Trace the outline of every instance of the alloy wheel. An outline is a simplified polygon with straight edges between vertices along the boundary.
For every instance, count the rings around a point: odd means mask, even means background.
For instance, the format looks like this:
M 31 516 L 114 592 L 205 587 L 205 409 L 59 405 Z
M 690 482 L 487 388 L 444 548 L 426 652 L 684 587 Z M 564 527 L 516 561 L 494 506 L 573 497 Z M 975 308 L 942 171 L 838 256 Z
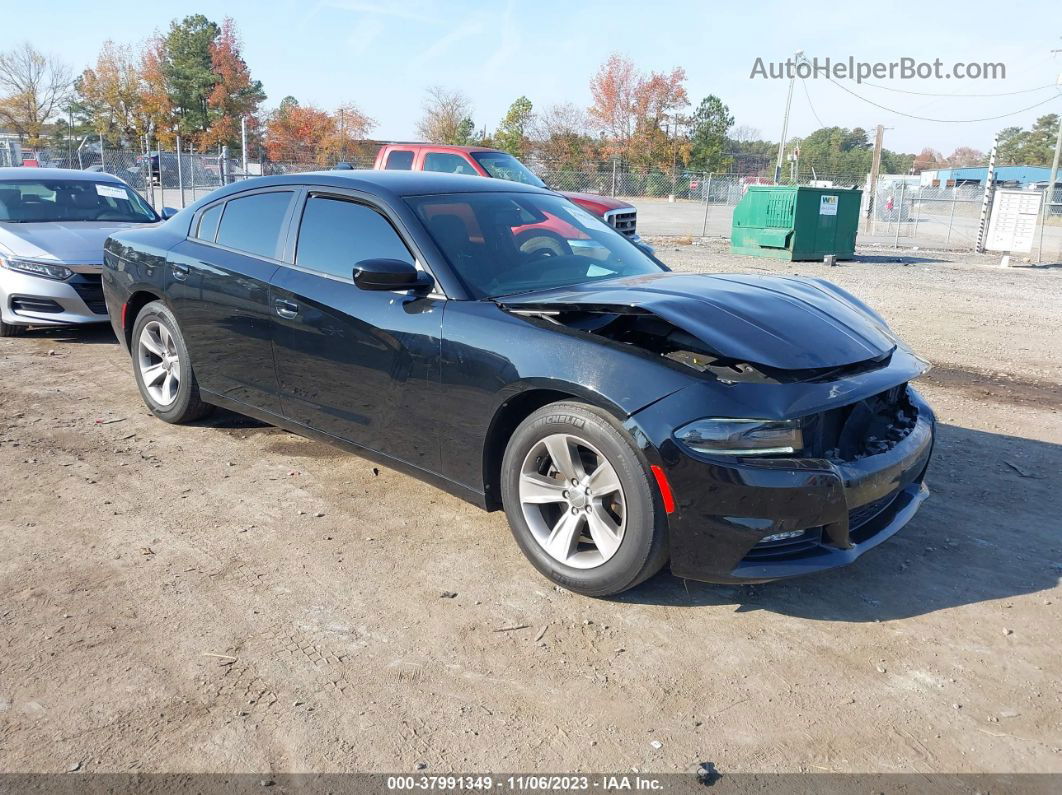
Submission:
M 587 569 L 602 565 L 616 554 L 625 535 L 627 513 L 623 489 L 615 468 L 601 452 L 587 441 L 571 434 L 551 434 L 535 443 L 525 457 L 519 478 L 519 496 L 522 512 L 535 540 L 550 557 L 572 568 Z
M 180 384 L 180 362 L 173 335 L 165 325 L 153 320 L 143 326 L 138 342 L 137 351 L 138 364 L 143 384 L 153 401 L 162 408 L 176 401 Z

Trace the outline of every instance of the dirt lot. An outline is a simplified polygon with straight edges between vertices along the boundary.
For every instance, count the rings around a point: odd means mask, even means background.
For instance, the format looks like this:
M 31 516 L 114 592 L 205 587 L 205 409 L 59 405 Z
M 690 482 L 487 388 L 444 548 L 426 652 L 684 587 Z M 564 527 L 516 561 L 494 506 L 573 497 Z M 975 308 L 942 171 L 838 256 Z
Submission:
M 1062 343 L 1062 269 L 995 269 L 990 261 L 927 255 L 902 264 L 874 252 L 837 268 L 730 257 L 716 245 L 661 247 L 662 257 L 679 268 L 826 275 L 878 307 L 900 333 L 938 365 L 922 387 L 942 419 L 930 481 L 934 496 L 905 531 L 849 568 L 806 580 L 752 587 L 720 587 L 680 581 L 665 573 L 616 601 L 586 599 L 554 588 L 523 561 L 500 514 L 486 514 L 426 485 L 311 441 L 222 412 L 196 427 L 170 427 L 149 416 L 136 391 L 128 362 L 106 330 L 47 333 L 0 341 L 0 768 L 7 771 L 395 771 L 610 770 L 684 771 L 711 760 L 720 771 L 1062 771 L 1062 588 Z

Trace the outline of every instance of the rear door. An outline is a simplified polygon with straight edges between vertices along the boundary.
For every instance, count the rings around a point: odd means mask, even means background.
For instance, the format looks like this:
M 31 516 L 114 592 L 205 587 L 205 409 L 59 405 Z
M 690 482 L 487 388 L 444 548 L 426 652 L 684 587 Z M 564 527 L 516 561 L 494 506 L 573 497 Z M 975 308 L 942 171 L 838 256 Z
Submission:
M 359 195 L 340 191 L 310 189 L 298 214 L 298 229 L 288 261 L 272 278 L 271 299 L 274 310 L 274 347 L 284 412 L 291 420 L 432 471 L 437 470 L 437 428 L 434 420 L 440 369 L 440 337 L 445 299 L 440 295 L 417 295 L 411 292 L 364 291 L 353 284 L 354 265 L 364 259 L 387 258 L 419 261 L 388 210 Z
M 171 251 L 170 291 L 201 387 L 218 395 L 278 414 L 281 410 L 272 349 L 273 309 L 269 301 L 269 280 L 276 271 L 297 192 L 289 187 L 246 192 L 203 208 L 192 221 L 192 235 Z

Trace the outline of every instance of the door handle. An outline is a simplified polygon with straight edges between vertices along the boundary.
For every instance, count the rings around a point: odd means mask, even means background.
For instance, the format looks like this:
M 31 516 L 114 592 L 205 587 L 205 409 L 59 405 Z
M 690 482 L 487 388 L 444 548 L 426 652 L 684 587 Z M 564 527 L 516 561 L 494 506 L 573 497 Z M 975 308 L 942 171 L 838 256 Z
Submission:
M 175 280 L 180 281 L 185 281 L 190 273 L 190 269 L 188 265 L 176 263 L 171 265 L 171 272 Z
M 299 308 L 296 303 L 282 299 L 274 299 L 274 307 L 277 315 L 286 319 L 294 319 L 298 314 Z

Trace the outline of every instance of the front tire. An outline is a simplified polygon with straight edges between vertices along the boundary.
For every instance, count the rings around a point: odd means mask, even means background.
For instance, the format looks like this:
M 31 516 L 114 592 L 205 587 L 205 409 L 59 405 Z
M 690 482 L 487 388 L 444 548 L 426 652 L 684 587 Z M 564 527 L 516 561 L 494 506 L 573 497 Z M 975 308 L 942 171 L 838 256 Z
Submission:
M 171 311 L 159 300 L 146 305 L 138 315 L 133 329 L 131 351 L 135 379 L 144 401 L 153 414 L 168 423 L 177 424 L 192 422 L 209 414 L 214 407 L 201 400 L 198 386 L 183 337 L 177 322 Z
M 26 326 L 5 323 L 0 320 L 0 337 L 16 337 L 23 336 L 27 328 Z
M 543 575 L 565 588 L 589 596 L 607 596 L 632 588 L 660 570 L 668 556 L 666 517 L 660 499 L 653 488 L 648 466 L 623 428 L 612 416 L 594 406 L 573 402 L 557 402 L 536 411 L 517 428 L 507 446 L 502 465 L 502 500 L 513 535 L 527 558 Z

